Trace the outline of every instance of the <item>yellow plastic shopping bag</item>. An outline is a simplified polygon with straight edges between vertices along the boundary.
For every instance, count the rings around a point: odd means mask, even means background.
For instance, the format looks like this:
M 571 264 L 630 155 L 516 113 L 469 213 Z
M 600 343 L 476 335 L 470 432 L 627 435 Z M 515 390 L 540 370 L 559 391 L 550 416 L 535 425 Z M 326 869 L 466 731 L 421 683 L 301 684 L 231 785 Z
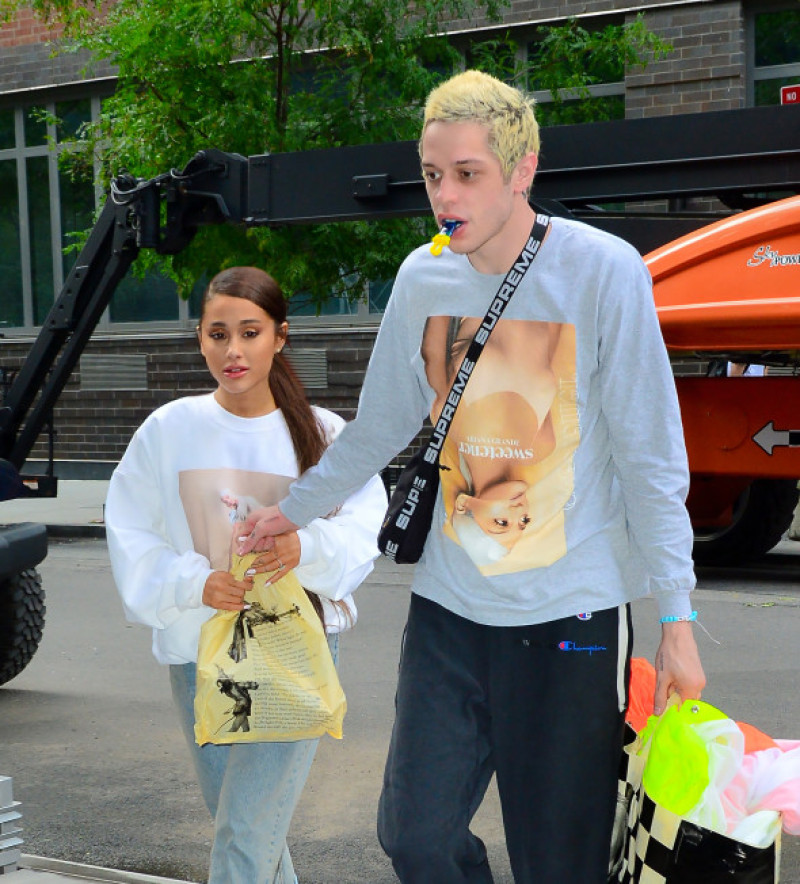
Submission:
M 319 617 L 293 572 L 271 585 L 266 585 L 267 575 L 259 573 L 245 599 L 251 608 L 241 612 L 219 611 L 202 626 L 199 646 L 195 703 L 195 739 L 198 744 L 270 741 L 289 741 L 319 737 L 326 733 L 341 739 L 346 701 Z M 256 556 L 235 557 L 231 573 L 240 580 Z

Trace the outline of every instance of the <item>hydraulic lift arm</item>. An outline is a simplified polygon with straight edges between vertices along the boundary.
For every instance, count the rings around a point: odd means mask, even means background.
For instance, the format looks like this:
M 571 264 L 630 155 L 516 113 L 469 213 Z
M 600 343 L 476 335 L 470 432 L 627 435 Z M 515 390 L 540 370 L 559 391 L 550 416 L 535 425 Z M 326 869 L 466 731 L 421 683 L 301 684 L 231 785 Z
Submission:
M 429 211 L 415 141 L 246 157 L 216 150 L 200 151 L 184 169 L 143 181 L 124 176 L 115 180 L 104 207 L 26 359 L 9 386 L 0 413 L 0 459 L 21 470 L 115 290 L 142 248 L 175 255 L 189 245 L 199 226 L 226 223 L 251 226 L 318 223 L 422 215 Z M 643 253 L 709 221 L 706 217 L 636 216 L 596 210 L 595 203 L 715 195 L 732 205 L 767 197 L 767 192 L 799 193 L 800 185 L 800 107 L 771 107 L 693 115 L 557 127 L 546 130 L 534 195 L 536 205 L 550 212 L 571 214 L 630 240 Z M 57 493 L 52 467 L 48 476 L 24 477 L 33 493 L 47 497 Z

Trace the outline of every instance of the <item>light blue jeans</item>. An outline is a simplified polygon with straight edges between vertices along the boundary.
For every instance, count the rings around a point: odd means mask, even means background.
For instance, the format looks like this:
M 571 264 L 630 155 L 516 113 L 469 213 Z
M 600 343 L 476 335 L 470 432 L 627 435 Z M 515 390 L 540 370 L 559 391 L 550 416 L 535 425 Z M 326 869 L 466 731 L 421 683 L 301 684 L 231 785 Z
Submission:
M 215 832 L 210 861 L 209 884 L 296 884 L 297 880 L 286 840 L 292 817 L 309 773 L 319 739 L 288 742 L 266 742 L 223 745 L 209 744 L 199 747 L 194 740 L 194 701 L 196 682 L 196 665 L 186 664 L 169 666 L 172 691 L 205 802 L 214 820 Z M 338 635 L 329 635 L 328 640 L 334 662 L 338 664 Z

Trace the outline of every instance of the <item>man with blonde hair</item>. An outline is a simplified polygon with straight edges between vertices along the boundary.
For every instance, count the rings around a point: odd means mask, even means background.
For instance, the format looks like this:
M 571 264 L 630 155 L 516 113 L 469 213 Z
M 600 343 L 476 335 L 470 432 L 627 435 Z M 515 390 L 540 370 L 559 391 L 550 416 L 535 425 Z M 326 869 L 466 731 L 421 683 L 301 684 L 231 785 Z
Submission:
M 601 884 L 606 881 L 632 642 L 630 601 L 654 594 L 663 626 L 657 661 L 656 712 L 675 691 L 684 699 L 699 697 L 705 682 L 692 631 L 692 532 L 684 504 L 688 473 L 676 393 L 654 308 L 649 273 L 635 250 L 617 238 L 571 220 L 552 218 L 541 246 L 469 377 L 440 457 L 441 487 L 423 556 L 415 569 L 397 691 L 395 720 L 379 809 L 379 838 L 405 884 L 489 884 L 493 880 L 484 845 L 468 828 L 492 777 L 496 776 L 510 861 L 517 884 Z M 417 248 L 400 267 L 366 376 L 357 416 L 279 506 L 252 513 L 242 530 L 240 551 L 269 547 L 272 537 L 329 511 L 414 439 L 425 417 L 436 420 L 470 336 L 529 239 L 537 216 L 527 200 L 537 166 L 539 135 L 532 104 L 524 93 L 480 72 L 466 71 L 443 83 L 428 96 L 420 145 L 422 171 L 437 225 L 452 231 L 448 249 Z

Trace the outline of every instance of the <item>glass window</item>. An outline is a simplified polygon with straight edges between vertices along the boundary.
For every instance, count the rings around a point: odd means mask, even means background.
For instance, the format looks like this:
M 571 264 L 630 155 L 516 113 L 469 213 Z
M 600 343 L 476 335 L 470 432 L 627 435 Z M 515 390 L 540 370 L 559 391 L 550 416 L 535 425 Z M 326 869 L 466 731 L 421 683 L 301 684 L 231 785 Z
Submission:
M 129 272 L 117 287 L 110 305 L 111 322 L 173 321 L 178 319 L 178 302 L 177 287 L 173 281 L 153 270 L 149 270 L 142 279 Z
M 92 225 L 94 206 L 94 194 L 92 182 L 88 176 L 78 177 L 62 172 L 59 176 L 61 231 L 63 258 L 63 273 L 66 278 L 79 254 L 76 249 L 64 250 L 80 241 L 80 234 Z
M 310 316 L 339 316 L 356 315 L 358 311 L 358 302 L 342 297 L 335 298 L 331 296 L 321 307 L 314 300 L 310 292 L 300 292 L 289 299 L 288 313 L 289 317 Z
M 79 132 L 80 126 L 91 121 L 91 106 L 89 98 L 56 103 L 57 131 L 57 141 L 62 142 L 75 139 Z
M 96 189 L 91 170 L 77 173 L 74 166 L 59 166 L 53 152 L 75 139 L 100 106 L 98 98 L 52 100 L 0 110 L 0 266 L 4 282 L 0 299 L 0 326 L 11 328 L 37 327 L 46 320 L 62 280 L 66 279 L 75 263 L 86 232 L 91 229 L 95 212 Z M 120 282 L 101 321 L 101 328 L 116 323 L 173 323 L 196 319 L 206 280 L 199 280 L 187 304 L 182 304 L 173 281 L 152 270 L 142 279 L 130 273 Z M 332 298 L 320 306 L 308 293 L 297 295 L 289 305 L 290 316 L 347 321 L 365 319 L 384 310 L 392 283 L 371 285 L 368 296 L 352 301 L 346 297 Z M 23 140 L 18 143 L 16 133 L 22 123 Z
M 378 282 L 370 281 L 368 288 L 368 308 L 370 313 L 383 313 L 386 307 L 393 287 L 394 279 Z
M 4 280 L 0 288 L 0 327 L 9 327 L 20 326 L 24 323 L 20 241 L 19 207 L 16 164 L 14 160 L 0 161 L 0 279 Z
M 519 73 L 518 44 L 508 32 L 505 35 L 471 40 L 464 50 L 465 67 L 479 69 L 509 84 L 513 84 Z
M 188 298 L 188 315 L 190 319 L 199 319 L 202 299 L 209 281 L 208 276 L 204 276 L 196 282 Z
M 760 13 L 755 16 L 754 44 L 754 104 L 758 106 L 781 104 L 780 87 L 800 84 L 800 10 L 794 8 L 786 10 Z
M 598 53 L 586 59 L 585 80 L 582 73 L 583 81 L 592 84 L 576 90 L 575 97 L 560 92 L 560 101 L 554 101 L 544 76 L 540 73 L 542 66 L 538 61 L 544 47 L 540 41 L 532 41 L 527 44 L 529 72 L 527 88 L 534 93 L 537 100 L 536 113 L 537 119 L 542 126 L 625 119 L 624 79 L 625 75 L 624 61 L 608 53 Z
M 53 303 L 54 278 L 50 213 L 50 197 L 48 163 L 48 156 L 27 158 L 26 165 L 28 200 L 28 225 L 31 253 L 31 277 L 34 323 L 39 326 L 43 323 Z
M 340 54 L 324 54 L 307 56 L 299 62 L 300 68 L 292 68 L 290 75 L 290 92 L 294 94 L 303 93 L 316 93 L 324 83 L 330 84 L 330 77 L 326 75 L 326 68 L 330 63 L 331 58 L 335 63 L 342 60 Z M 333 88 L 339 93 L 343 95 L 345 90 L 345 84 L 343 79 L 338 79 Z
M 800 9 L 790 9 L 781 11 L 762 13 L 755 16 L 755 65 L 760 67 L 800 62 Z
M 5 149 L 11 149 L 15 147 L 15 117 L 13 109 L 0 109 L 0 150 Z
M 624 60 L 620 57 L 615 57 L 609 53 L 598 53 L 583 57 L 583 66 L 580 71 L 585 78 L 585 82 L 594 83 L 611 83 L 624 81 L 625 75 Z M 528 43 L 527 49 L 528 55 L 528 68 L 529 74 L 528 87 L 532 92 L 548 88 L 540 61 L 541 55 L 544 49 L 544 44 L 537 39 Z
M 35 146 L 46 144 L 47 130 L 46 122 L 43 117 L 44 112 L 44 108 L 31 106 L 25 109 L 24 124 L 25 142 L 26 146 Z
M 40 325 L 46 320 L 61 280 L 67 277 L 77 258 L 81 242 L 83 234 L 92 226 L 95 210 L 95 187 L 91 170 L 57 169 L 48 138 L 48 119 L 55 118 L 56 141 L 62 144 L 76 138 L 84 124 L 91 121 L 92 109 L 96 102 L 88 97 L 0 110 L 0 151 L 6 152 L 0 163 L 0 269 L 4 281 L 0 297 L 0 326 L 20 328 L 27 324 Z M 144 281 L 130 274 L 119 285 L 104 321 L 123 322 L 178 321 L 183 313 L 174 283 L 152 271 Z M 16 144 L 15 123 L 18 114 L 23 123 L 24 143 Z M 22 244 L 27 241 L 29 254 L 21 255 Z M 21 199 L 18 190 L 24 187 L 27 199 Z
M 625 118 L 625 95 L 619 95 L 595 96 L 591 95 L 584 98 L 563 100 L 558 103 L 549 102 L 545 100 L 539 99 L 536 106 L 536 117 L 541 127 L 553 125 L 566 125 L 587 122 L 598 122 Z
M 800 73 L 786 77 L 758 80 L 754 83 L 754 102 L 756 106 L 775 105 L 781 104 L 781 88 L 784 86 L 800 85 Z

